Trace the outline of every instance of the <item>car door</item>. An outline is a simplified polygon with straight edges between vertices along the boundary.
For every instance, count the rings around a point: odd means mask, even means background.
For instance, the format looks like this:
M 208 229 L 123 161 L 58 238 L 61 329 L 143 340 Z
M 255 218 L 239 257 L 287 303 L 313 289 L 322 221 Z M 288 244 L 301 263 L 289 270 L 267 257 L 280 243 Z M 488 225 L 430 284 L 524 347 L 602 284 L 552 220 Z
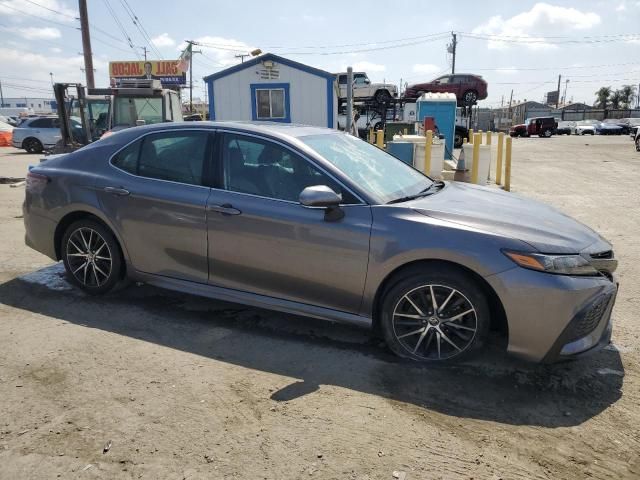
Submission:
M 148 134 L 129 145 L 114 156 L 111 161 L 113 167 L 109 175 L 100 177 L 96 185 L 102 209 L 114 225 L 123 241 L 133 268 L 137 271 L 197 282 L 206 283 L 208 278 L 206 204 L 210 191 L 207 176 L 210 169 L 213 135 L 211 131 L 182 129 Z
M 32 121 L 28 126 L 33 130 L 28 134 L 38 139 L 44 146 L 55 145 L 56 143 L 61 137 L 58 119 L 46 117 L 44 118 L 39 118 Z
M 367 270 L 370 232 L 372 219 L 370 208 L 313 163 L 283 144 L 255 136 L 227 132 L 219 137 L 218 178 L 208 202 L 209 262 L 209 282 L 213 285 L 354 313 L 359 309 Z M 299 194 L 306 186 L 325 184 L 343 195 L 344 218 L 333 221 L 325 217 L 325 209 L 303 207 L 298 200 Z

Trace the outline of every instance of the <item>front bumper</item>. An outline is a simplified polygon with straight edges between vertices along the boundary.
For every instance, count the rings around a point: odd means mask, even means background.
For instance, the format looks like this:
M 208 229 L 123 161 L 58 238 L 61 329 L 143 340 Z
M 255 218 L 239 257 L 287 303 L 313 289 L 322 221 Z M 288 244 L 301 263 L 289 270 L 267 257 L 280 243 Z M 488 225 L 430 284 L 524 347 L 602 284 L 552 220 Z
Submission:
M 508 352 L 531 361 L 540 362 L 551 362 L 576 356 L 599 349 L 608 343 L 611 333 L 611 314 L 617 293 L 617 283 L 603 276 L 595 277 L 576 277 L 548 274 L 518 267 L 485 278 L 501 299 L 507 318 L 509 339 L 508 344 Z

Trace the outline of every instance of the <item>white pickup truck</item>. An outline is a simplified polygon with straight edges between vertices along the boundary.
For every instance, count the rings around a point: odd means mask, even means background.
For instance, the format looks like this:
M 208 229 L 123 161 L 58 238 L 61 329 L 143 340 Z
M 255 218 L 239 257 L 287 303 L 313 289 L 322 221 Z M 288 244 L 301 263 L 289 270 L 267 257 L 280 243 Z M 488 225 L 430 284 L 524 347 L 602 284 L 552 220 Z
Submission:
M 397 87 L 393 84 L 381 83 L 372 83 L 365 72 L 353 72 L 353 94 L 354 100 L 373 99 L 380 104 L 388 102 L 393 97 L 397 97 L 398 93 Z M 338 81 L 339 93 L 339 99 L 346 99 L 347 93 L 347 72 L 337 73 L 336 75 Z

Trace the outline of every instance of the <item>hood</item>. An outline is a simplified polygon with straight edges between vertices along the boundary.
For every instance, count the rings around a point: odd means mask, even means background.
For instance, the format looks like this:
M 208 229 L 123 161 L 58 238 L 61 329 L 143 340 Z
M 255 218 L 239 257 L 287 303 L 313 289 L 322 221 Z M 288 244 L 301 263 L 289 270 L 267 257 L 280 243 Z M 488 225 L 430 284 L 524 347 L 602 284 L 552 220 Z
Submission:
M 439 193 L 412 201 L 404 205 L 426 216 L 459 224 L 498 235 L 517 239 L 527 243 L 542 253 L 578 253 L 597 242 L 605 242 L 596 232 L 579 222 L 551 207 L 536 201 L 497 189 L 456 182 L 447 182 L 445 187 Z

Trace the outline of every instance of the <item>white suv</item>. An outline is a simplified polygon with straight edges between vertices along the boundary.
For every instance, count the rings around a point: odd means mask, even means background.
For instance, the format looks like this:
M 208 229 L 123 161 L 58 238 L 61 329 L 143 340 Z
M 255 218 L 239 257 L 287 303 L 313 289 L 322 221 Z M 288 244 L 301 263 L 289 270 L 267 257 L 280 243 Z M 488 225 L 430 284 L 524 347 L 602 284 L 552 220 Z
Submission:
M 398 93 L 396 85 L 384 83 L 372 83 L 365 72 L 353 72 L 353 97 L 358 100 L 374 98 L 377 103 L 386 103 L 393 97 L 397 97 Z M 345 99 L 347 95 L 347 72 L 336 74 L 338 82 L 340 99 Z

